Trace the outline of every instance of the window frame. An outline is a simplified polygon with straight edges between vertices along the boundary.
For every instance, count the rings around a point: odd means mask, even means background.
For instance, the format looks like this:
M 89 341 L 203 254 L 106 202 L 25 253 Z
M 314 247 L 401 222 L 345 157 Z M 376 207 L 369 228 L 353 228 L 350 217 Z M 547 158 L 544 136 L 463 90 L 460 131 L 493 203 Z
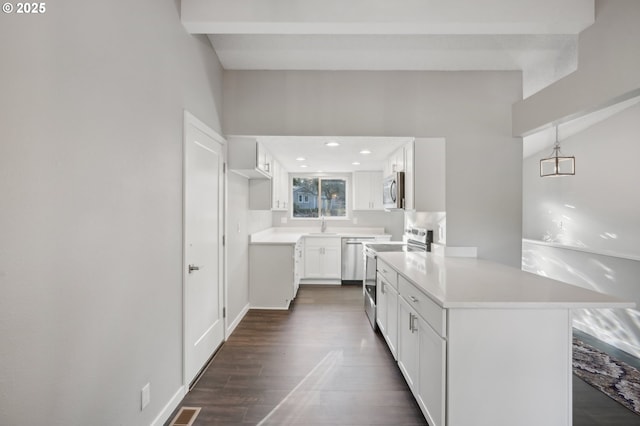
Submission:
M 291 195 L 293 199 L 293 178 L 315 178 L 319 179 L 319 187 L 321 184 L 322 179 L 337 179 L 344 180 L 345 184 L 345 216 L 325 216 L 325 220 L 330 221 L 350 220 L 352 208 L 351 191 L 351 175 L 343 173 L 290 173 L 288 185 L 289 185 Z M 313 217 L 294 217 L 294 203 L 290 203 L 289 212 L 288 216 L 291 220 L 298 221 L 306 220 L 315 221 L 321 221 L 323 216 Z M 305 195 L 306 200 L 304 202 L 311 199 L 308 195 Z M 320 214 L 320 203 L 318 203 L 318 214 Z M 319 191 L 318 197 L 321 196 Z M 303 194 L 297 194 L 300 196 Z

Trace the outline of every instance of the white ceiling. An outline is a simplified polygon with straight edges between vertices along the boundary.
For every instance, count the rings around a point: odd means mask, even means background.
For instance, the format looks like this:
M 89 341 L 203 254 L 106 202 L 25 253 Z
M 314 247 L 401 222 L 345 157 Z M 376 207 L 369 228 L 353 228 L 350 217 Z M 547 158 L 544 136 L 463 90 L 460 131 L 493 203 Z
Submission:
M 292 173 L 318 173 L 347 172 L 358 170 L 382 170 L 384 161 L 392 152 L 413 139 L 412 137 L 320 137 L 270 136 L 263 136 L 257 138 L 286 170 Z M 330 141 L 338 142 L 340 145 L 336 147 L 331 147 L 324 145 Z M 360 154 L 361 150 L 370 150 L 370 154 Z M 297 161 L 298 157 L 304 157 L 305 161 Z M 352 162 L 359 162 L 359 165 L 353 165 Z M 308 167 L 300 167 L 304 164 Z

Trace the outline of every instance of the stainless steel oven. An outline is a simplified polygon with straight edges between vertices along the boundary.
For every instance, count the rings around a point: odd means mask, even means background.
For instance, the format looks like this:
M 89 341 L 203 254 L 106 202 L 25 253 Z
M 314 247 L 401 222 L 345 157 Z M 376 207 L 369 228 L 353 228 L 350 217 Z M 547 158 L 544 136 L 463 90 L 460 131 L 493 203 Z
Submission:
M 371 243 L 363 242 L 364 272 L 363 285 L 364 307 L 365 312 L 374 330 L 377 330 L 376 317 L 376 296 L 377 274 L 377 254 L 380 252 L 405 251 L 420 251 L 425 252 L 429 251 L 433 236 L 433 231 L 421 228 L 407 228 L 402 242 Z

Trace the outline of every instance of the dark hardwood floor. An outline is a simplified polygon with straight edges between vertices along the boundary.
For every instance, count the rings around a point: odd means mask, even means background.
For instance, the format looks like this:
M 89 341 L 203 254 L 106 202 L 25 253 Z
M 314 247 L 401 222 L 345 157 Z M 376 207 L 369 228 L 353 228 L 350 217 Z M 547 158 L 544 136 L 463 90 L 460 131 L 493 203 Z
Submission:
M 308 426 L 331 425 L 427 425 L 381 335 L 373 332 L 363 312 L 361 287 L 357 286 L 302 286 L 289 311 L 250 311 L 213 359 L 209 367 L 180 405 L 203 407 L 193 426 L 218 425 L 304 425 Z M 574 402 L 574 426 L 640 425 L 640 418 L 614 401 L 610 405 L 606 396 L 575 379 Z

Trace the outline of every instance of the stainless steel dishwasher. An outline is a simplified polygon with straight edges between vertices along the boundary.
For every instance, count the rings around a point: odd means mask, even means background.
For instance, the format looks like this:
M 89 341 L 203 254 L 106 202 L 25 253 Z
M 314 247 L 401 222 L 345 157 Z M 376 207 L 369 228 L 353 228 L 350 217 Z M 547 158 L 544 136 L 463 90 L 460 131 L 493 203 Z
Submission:
M 341 278 L 343 284 L 353 283 L 362 284 L 364 276 L 364 259 L 362 241 L 374 241 L 376 237 L 350 237 L 341 239 L 341 247 L 342 251 L 341 258 L 342 265 Z

